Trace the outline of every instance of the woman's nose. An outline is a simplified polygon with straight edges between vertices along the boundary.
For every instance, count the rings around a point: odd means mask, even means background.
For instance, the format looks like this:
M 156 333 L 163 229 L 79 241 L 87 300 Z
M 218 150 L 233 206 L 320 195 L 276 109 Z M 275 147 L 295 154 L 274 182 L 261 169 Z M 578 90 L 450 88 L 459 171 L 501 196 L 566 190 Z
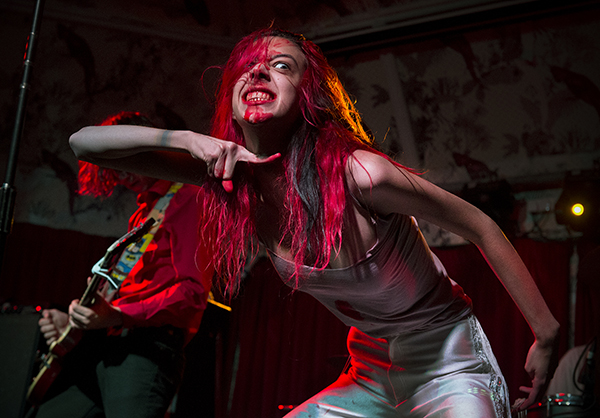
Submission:
M 269 73 L 267 66 L 263 63 L 257 63 L 250 71 L 250 75 L 252 79 L 264 79 L 268 80 L 270 78 Z

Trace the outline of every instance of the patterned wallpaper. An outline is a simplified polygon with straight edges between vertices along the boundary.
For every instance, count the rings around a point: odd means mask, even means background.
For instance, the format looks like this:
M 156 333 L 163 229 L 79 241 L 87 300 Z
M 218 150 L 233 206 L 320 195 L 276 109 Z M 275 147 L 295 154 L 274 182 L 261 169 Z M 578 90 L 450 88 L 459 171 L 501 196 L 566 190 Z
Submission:
M 424 171 L 427 178 L 454 191 L 468 185 L 505 180 L 512 182 L 544 175 L 562 176 L 566 171 L 590 169 L 600 164 L 600 16 L 592 13 L 526 22 L 356 54 L 332 61 L 383 149 L 404 163 Z M 82 126 L 95 123 L 120 110 L 139 110 L 150 114 L 161 126 L 206 131 L 211 111 L 209 95 L 216 70 L 203 71 L 207 66 L 222 63 L 227 51 L 225 47 L 173 40 L 166 37 L 50 18 L 43 22 L 43 30 L 37 52 L 18 167 L 16 220 L 57 228 L 72 229 L 96 235 L 119 236 L 134 205 L 133 195 L 123 191 L 102 202 L 75 195 L 76 161 L 67 144 L 68 136 Z M 16 91 L 21 75 L 21 60 L 30 23 L 27 15 L 16 12 L 0 14 L 0 52 L 7 62 L 0 69 L 0 131 L 3 138 L 10 138 Z M 533 190 L 515 195 L 521 209 L 517 228 L 524 234 L 542 225 L 548 237 L 564 235 L 549 211 L 561 190 Z M 457 243 L 456 238 L 425 225 L 433 246 Z M 0 147 L 0 161 L 4 164 L 9 146 L 5 139 Z

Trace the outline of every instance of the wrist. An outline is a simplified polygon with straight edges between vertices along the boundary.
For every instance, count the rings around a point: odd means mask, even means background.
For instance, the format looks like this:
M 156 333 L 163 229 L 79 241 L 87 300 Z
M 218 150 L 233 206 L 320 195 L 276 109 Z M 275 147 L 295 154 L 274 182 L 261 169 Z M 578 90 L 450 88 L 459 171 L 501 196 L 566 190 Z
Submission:
M 559 337 L 560 324 L 553 318 L 546 326 L 541 328 L 538 332 L 534 332 L 535 339 L 539 346 L 544 347 L 554 347 Z
M 190 139 L 193 134 L 190 130 L 164 130 L 160 138 L 160 146 L 172 150 L 189 150 L 189 145 Z

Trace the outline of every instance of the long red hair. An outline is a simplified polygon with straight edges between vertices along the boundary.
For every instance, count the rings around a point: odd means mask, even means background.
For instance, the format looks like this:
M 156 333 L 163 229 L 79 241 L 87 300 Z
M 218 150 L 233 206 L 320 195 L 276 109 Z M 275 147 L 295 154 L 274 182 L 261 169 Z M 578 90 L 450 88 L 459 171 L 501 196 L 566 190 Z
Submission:
M 270 37 L 282 37 L 296 44 L 305 56 L 308 64 L 299 88 L 299 102 L 302 113 L 302 123 L 291 139 L 283 161 L 286 172 L 285 178 L 287 194 L 284 204 L 287 212 L 283 223 L 282 240 L 290 243 L 296 266 L 296 286 L 300 267 L 306 263 L 319 269 L 326 268 L 332 252 L 340 249 L 346 199 L 345 165 L 349 156 L 358 148 L 369 148 L 373 141 L 367 132 L 353 102 L 343 87 L 335 71 L 329 64 L 318 46 L 300 35 L 267 27 L 244 37 L 234 48 L 227 62 L 222 69 L 222 76 L 217 93 L 216 108 L 212 123 L 211 136 L 245 145 L 241 129 L 232 118 L 232 94 L 234 84 L 266 50 Z M 206 185 L 210 198 L 206 199 L 203 216 L 207 231 L 214 231 L 218 246 L 222 251 L 214 256 L 218 274 L 225 279 L 226 291 L 234 294 L 239 288 L 240 274 L 247 260 L 256 250 L 256 235 L 254 213 L 256 198 L 249 173 L 243 173 L 243 167 L 236 168 L 234 193 L 225 193 L 219 182 L 209 181 Z

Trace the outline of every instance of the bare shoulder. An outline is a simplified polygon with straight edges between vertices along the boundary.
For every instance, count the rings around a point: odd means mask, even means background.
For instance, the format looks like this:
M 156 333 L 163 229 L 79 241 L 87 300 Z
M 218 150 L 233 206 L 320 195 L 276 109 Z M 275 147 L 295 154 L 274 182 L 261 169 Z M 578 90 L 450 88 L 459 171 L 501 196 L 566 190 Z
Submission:
M 351 192 L 356 194 L 367 205 L 381 214 L 387 214 L 393 212 L 402 213 L 408 215 L 423 215 L 434 207 L 434 202 L 442 202 L 446 199 L 442 190 L 400 165 L 395 163 L 385 156 L 375 152 L 361 150 L 355 152 L 348 160 L 346 169 L 348 186 Z
M 370 187 L 374 184 L 378 183 L 381 175 L 385 172 L 385 167 L 391 164 L 386 158 L 374 152 L 366 150 L 355 150 L 348 159 L 346 166 L 346 173 L 349 179 L 360 188 L 366 187 Z
M 362 190 L 375 188 L 390 182 L 398 176 L 404 177 L 407 170 L 395 164 L 386 157 L 378 153 L 367 150 L 356 150 L 349 158 L 346 167 L 346 174 L 350 188 L 357 188 Z

